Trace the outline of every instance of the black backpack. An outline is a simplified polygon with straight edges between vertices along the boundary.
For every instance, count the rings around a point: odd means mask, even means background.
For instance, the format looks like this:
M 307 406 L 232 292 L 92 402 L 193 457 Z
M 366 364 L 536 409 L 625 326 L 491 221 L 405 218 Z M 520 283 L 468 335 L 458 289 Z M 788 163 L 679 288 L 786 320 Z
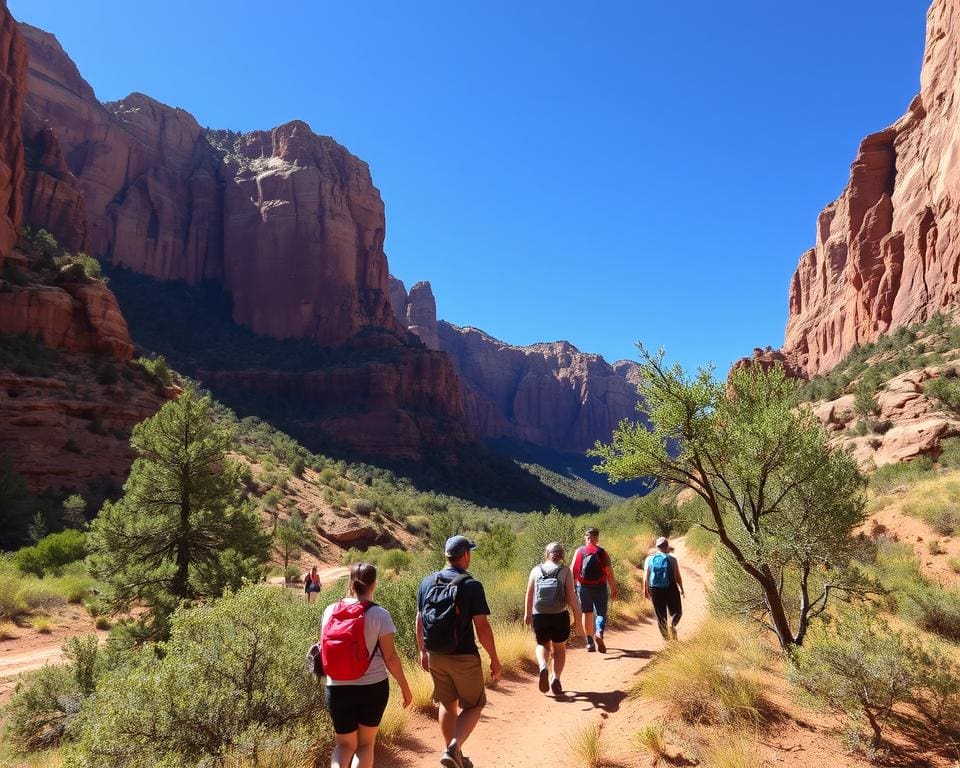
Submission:
M 580 578 L 582 582 L 602 583 L 604 578 L 604 572 L 601 558 L 604 551 L 602 548 L 597 548 L 595 552 L 589 554 L 582 552 L 581 559 Z
M 435 653 L 451 653 L 455 651 L 459 642 L 461 621 L 459 617 L 458 590 L 460 584 L 472 576 L 468 573 L 462 573 L 447 581 L 439 572 L 434 575 L 431 583 L 424 595 L 421 610 L 422 636 L 426 650 Z

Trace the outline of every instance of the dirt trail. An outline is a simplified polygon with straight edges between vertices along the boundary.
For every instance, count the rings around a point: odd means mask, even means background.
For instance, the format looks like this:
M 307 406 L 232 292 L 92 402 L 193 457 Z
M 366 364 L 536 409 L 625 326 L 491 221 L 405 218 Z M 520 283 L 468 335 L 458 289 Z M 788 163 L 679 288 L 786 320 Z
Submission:
M 481 722 L 463 750 L 479 768 L 531 768 L 542 765 L 558 767 L 579 765 L 567 743 L 567 736 L 594 722 L 601 721 L 611 754 L 620 765 L 630 765 L 634 747 L 627 739 L 654 715 L 626 697 L 637 674 L 664 645 L 655 622 L 647 622 L 607 633 L 607 654 L 587 653 L 582 647 L 569 650 L 563 680 L 567 693 L 557 699 L 539 692 L 533 674 L 502 682 L 488 692 L 488 703 Z M 383 756 L 381 764 L 409 768 L 437 768 L 442 747 L 437 721 L 419 716 L 411 717 L 408 737 L 401 750 Z M 705 590 L 708 576 L 701 563 L 688 555 L 682 540 L 677 540 L 674 545 L 681 564 L 686 595 L 679 637 L 690 634 L 707 615 Z

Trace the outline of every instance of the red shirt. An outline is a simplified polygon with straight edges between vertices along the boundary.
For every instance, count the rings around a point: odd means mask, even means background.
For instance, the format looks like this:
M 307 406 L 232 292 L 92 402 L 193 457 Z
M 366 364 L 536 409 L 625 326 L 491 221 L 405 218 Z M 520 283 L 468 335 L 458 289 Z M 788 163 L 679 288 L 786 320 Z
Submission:
M 579 584 L 594 586 L 605 585 L 607 582 L 607 570 L 610 566 L 609 556 L 603 548 L 595 545 L 585 545 L 576 550 L 571 567 L 575 582 Z M 583 557 L 597 552 L 601 553 L 599 555 L 603 573 L 602 577 L 598 580 L 587 580 L 580 577 Z

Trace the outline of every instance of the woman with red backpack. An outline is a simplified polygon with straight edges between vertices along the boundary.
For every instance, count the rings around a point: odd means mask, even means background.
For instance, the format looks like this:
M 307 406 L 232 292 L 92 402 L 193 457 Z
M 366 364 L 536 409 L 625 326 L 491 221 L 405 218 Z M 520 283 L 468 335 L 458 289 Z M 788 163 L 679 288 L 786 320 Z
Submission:
M 323 672 L 326 677 L 326 704 L 334 726 L 335 744 L 331 762 L 332 768 L 372 768 L 377 731 L 387 704 L 389 695 L 388 671 L 399 684 L 405 709 L 412 701 L 412 694 L 395 647 L 394 637 L 396 628 L 389 612 L 372 601 L 376 586 L 377 571 L 374 565 L 364 562 L 351 565 L 348 596 L 326 608 L 322 617 L 320 644 Z

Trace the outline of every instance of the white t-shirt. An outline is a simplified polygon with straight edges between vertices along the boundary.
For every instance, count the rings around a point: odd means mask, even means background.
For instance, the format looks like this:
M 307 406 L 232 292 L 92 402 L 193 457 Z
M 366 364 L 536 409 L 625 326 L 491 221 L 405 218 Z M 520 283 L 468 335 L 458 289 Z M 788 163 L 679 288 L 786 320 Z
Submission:
M 566 588 L 568 580 L 571 576 L 570 570 L 564 565 L 559 565 L 552 561 L 544 561 L 546 562 L 532 568 L 529 579 L 535 581 L 543 576 L 551 576 L 559 571 L 557 576 L 564 599 L 563 603 L 545 611 L 536 609 L 536 601 L 534 601 L 533 614 L 548 613 L 559 614 L 567 611 L 566 598 Z
M 376 647 L 379 638 L 383 635 L 396 633 L 396 627 L 388 611 L 379 605 L 373 605 L 364 613 L 364 634 L 369 653 L 373 654 L 370 664 L 365 674 L 356 680 L 337 681 L 327 676 L 327 686 L 350 685 L 364 685 L 377 683 L 387 679 L 388 673 L 380 649 Z M 336 604 L 332 604 L 323 611 L 321 626 L 325 627 Z M 344 598 L 344 602 L 348 604 L 359 602 L 353 597 Z

